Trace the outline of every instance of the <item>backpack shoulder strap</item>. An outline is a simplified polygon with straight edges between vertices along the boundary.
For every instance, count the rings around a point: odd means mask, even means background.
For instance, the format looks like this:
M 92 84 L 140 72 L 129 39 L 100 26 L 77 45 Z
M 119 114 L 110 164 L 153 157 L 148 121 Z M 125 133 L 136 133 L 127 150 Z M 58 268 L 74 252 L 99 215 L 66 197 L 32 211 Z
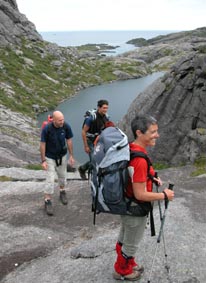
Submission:
M 68 124 L 65 122 L 64 121 L 63 128 L 65 132 L 65 134 L 69 134 Z
M 93 109 L 91 110 L 87 110 L 84 116 L 84 118 L 82 126 L 82 128 L 85 124 L 85 122 L 87 118 L 91 118 L 92 122 L 94 122 L 96 120 L 97 116 L 97 109 Z
M 48 140 L 49 136 L 51 132 L 52 126 L 52 122 L 49 122 L 47 125 L 46 139 Z
M 54 123 L 50 122 L 48 124 L 47 135 L 47 139 L 48 139 L 50 134 L 52 131 L 53 124 L 52 126 L 52 124 Z M 66 133 L 68 129 L 64 121 L 63 128 L 65 132 Z
M 67 127 L 65 122 L 64 121 L 63 128 L 65 132 L 67 131 Z
M 153 179 L 153 175 L 152 177 L 149 172 L 150 172 L 150 167 L 152 164 L 152 163 L 148 156 L 144 152 L 138 151 L 130 151 L 130 160 L 135 159 L 133 158 L 139 157 L 143 158 L 147 161 L 148 167 L 147 174 L 150 179 Z
M 145 159 L 146 160 L 148 165 L 148 169 L 147 174 L 149 179 L 150 178 L 154 183 L 153 179 L 155 178 L 149 173 L 150 171 L 150 167 L 152 164 L 151 160 L 149 158 L 144 152 L 138 151 L 130 151 L 130 160 L 131 160 L 136 157 L 140 157 Z M 150 222 L 151 232 L 151 236 L 155 236 L 155 228 L 153 214 L 153 206 L 151 206 L 150 215 Z

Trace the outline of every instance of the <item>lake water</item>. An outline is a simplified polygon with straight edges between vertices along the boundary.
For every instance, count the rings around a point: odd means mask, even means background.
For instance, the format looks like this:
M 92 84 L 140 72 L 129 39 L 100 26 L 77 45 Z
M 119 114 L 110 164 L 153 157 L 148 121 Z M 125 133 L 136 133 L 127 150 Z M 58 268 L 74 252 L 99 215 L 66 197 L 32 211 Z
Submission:
M 92 44 L 99 44 L 104 43 L 113 46 L 120 46 L 111 52 L 107 55 L 116 55 L 132 50 L 136 48 L 135 46 L 130 44 L 126 44 L 126 42 L 132 39 L 136 38 L 140 38 L 149 39 L 160 35 L 164 35 L 178 31 L 154 30 L 150 30 L 143 31 L 145 30 L 133 31 L 72 31 L 44 32 L 40 32 L 44 40 L 58 44 L 60 46 L 66 47 L 67 46 L 78 46 L 87 44 L 91 43 Z
M 120 81 L 114 82 L 110 84 L 104 84 L 100 86 L 96 86 L 92 87 L 82 90 L 73 97 L 65 101 L 59 105 L 56 109 L 62 111 L 65 117 L 65 121 L 66 121 L 71 125 L 74 135 L 73 141 L 74 147 L 74 152 L 75 158 L 78 162 L 82 162 L 87 161 L 88 157 L 83 148 L 83 144 L 81 136 L 81 129 L 83 121 L 83 117 L 86 110 L 96 108 L 97 102 L 100 99 L 107 99 L 109 102 L 109 110 L 108 112 L 113 122 L 116 123 L 121 120 L 126 113 L 130 105 L 140 92 L 141 92 L 154 81 L 158 78 L 164 74 L 162 72 L 158 72 L 147 76 L 143 78 L 136 79 L 124 81 Z M 42 114 L 38 117 L 39 126 L 41 125 L 42 121 L 47 119 L 47 115 L 51 112 L 47 112 Z

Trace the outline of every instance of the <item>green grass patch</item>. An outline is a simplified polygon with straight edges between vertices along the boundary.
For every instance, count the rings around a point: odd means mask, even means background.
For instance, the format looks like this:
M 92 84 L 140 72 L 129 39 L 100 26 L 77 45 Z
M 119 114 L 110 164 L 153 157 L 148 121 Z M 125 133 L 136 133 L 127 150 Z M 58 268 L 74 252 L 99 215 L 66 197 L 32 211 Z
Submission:
M 196 159 L 194 163 L 195 169 L 191 174 L 192 178 L 193 177 L 201 175 L 206 174 L 206 156 L 202 156 L 200 157 L 197 159 Z
M 12 177 L 4 176 L 0 176 L 0 182 L 3 182 L 12 181 Z
M 157 163 L 153 164 L 153 166 L 155 169 L 156 170 L 161 170 L 170 168 L 171 166 L 167 164 L 161 163 Z
M 32 170 L 42 170 L 42 168 L 41 164 L 29 164 L 25 166 L 25 169 Z

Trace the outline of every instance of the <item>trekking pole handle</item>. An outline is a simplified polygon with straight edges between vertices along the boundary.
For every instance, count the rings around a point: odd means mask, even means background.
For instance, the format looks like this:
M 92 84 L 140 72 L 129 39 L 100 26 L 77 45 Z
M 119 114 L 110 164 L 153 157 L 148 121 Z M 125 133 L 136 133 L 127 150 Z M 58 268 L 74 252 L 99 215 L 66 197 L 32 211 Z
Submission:
M 168 189 L 173 190 L 174 184 L 170 183 L 169 182 L 169 186 Z
M 166 201 L 165 199 L 165 209 L 164 214 L 161 220 L 161 224 L 159 234 L 157 239 L 157 243 L 160 243 L 161 236 L 163 232 L 163 228 L 166 216 L 168 206 L 169 202 L 168 198 Z M 174 184 L 169 183 L 168 189 L 173 190 Z
M 158 191 L 158 187 L 159 185 L 157 181 L 154 181 L 154 182 L 156 186 L 157 191 Z M 155 177 L 157 180 L 158 176 L 158 172 L 155 172 L 154 178 Z
M 163 193 L 165 194 L 165 208 L 167 209 L 169 201 L 166 194 L 167 193 Z M 168 189 L 173 190 L 174 184 L 170 183 L 169 184 Z

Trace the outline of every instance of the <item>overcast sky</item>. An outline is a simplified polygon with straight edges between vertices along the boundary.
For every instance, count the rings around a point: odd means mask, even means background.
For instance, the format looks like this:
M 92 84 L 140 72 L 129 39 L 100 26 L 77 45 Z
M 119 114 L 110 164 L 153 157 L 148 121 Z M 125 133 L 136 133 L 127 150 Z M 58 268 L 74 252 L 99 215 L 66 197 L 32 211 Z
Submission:
M 16 0 L 20 12 L 26 15 L 29 20 L 35 24 L 36 28 L 39 32 L 44 31 L 64 31 L 87 30 L 191 30 L 200 27 L 206 26 L 206 0 L 105 0 L 101 1 L 97 0 Z

